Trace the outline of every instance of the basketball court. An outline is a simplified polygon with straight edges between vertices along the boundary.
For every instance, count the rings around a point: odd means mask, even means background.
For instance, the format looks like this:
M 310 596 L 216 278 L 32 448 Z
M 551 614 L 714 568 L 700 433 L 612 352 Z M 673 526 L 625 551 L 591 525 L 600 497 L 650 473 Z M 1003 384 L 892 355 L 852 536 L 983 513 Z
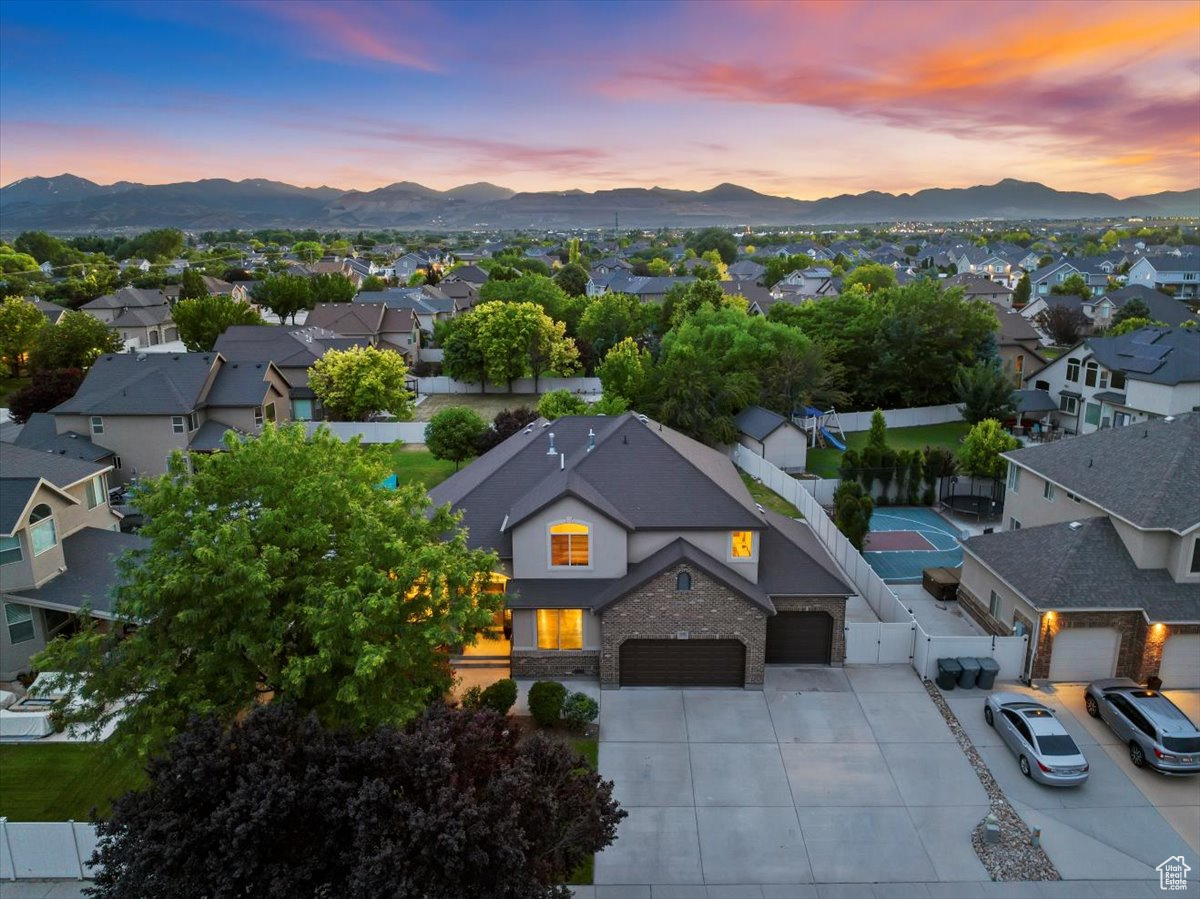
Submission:
M 957 531 L 953 524 L 926 507 L 884 507 L 873 512 L 863 554 L 868 563 L 885 581 L 920 583 L 923 569 L 931 567 L 958 567 L 962 562 L 962 552 Z

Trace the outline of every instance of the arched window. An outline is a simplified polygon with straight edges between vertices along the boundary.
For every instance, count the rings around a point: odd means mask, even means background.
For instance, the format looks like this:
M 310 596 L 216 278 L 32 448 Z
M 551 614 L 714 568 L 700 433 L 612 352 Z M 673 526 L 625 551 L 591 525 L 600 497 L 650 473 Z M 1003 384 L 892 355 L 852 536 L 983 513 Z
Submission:
M 550 545 L 550 566 L 555 567 L 587 567 L 590 563 L 590 526 L 581 522 L 559 522 L 549 526 Z
M 34 556 L 39 555 L 52 548 L 57 544 L 56 531 L 51 508 L 45 504 L 38 504 L 32 511 L 28 520 L 30 537 Z
M 689 572 L 685 571 L 681 571 L 677 574 L 676 583 L 676 590 L 681 592 L 684 591 L 690 591 L 692 588 L 692 578 Z

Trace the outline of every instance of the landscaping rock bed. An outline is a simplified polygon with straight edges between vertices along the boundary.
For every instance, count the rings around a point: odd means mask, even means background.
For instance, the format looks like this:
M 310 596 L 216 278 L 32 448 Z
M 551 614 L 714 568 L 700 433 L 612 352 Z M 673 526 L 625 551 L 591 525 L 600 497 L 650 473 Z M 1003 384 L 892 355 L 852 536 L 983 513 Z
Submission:
M 1042 848 L 1034 845 L 1032 831 L 1010 805 L 986 764 L 940 692 L 930 680 L 924 680 L 924 686 L 974 769 L 989 799 L 992 814 L 998 820 L 1000 839 L 993 844 L 985 840 L 986 818 L 973 830 L 972 841 L 974 851 L 994 881 L 1036 881 L 1061 880 L 1060 875 Z

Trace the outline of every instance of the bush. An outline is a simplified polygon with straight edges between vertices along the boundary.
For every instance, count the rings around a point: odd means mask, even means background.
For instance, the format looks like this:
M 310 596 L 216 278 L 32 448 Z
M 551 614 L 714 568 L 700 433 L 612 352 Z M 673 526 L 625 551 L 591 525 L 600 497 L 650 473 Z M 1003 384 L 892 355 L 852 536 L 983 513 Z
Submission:
M 561 712 L 563 720 L 574 729 L 582 730 L 586 725 L 596 720 L 599 712 L 599 705 L 596 700 L 581 692 L 575 692 L 567 696 L 563 703 Z
M 479 710 L 482 706 L 482 688 L 479 686 L 472 686 L 463 693 L 460 699 L 461 708 L 465 710 Z
M 492 684 L 482 691 L 480 698 L 480 707 L 491 710 L 502 716 L 506 716 L 516 701 L 518 690 L 515 680 L 504 678 Z
M 537 724 L 544 726 L 550 726 L 558 722 L 561 716 L 564 701 L 567 695 L 567 690 L 561 683 L 550 681 L 540 681 L 533 684 L 529 692 L 529 703 L 530 711 Z

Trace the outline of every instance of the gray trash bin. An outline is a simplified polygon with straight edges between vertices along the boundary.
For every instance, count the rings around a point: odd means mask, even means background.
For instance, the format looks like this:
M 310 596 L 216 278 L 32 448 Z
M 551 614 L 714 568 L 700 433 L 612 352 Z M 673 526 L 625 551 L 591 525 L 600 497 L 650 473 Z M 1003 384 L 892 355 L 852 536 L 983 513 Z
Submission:
M 936 682 L 939 687 L 946 690 L 953 690 L 961 671 L 961 667 L 957 659 L 951 658 L 942 658 L 937 660 L 937 666 L 938 670 Z
M 976 684 L 980 669 L 979 661 L 972 657 L 960 657 L 956 660 L 961 667 L 961 671 L 958 677 L 958 686 L 962 688 L 973 688 Z
M 996 678 L 999 672 L 999 665 L 993 658 L 981 658 L 977 660 L 980 666 L 980 670 L 976 686 L 981 689 L 992 689 Z

